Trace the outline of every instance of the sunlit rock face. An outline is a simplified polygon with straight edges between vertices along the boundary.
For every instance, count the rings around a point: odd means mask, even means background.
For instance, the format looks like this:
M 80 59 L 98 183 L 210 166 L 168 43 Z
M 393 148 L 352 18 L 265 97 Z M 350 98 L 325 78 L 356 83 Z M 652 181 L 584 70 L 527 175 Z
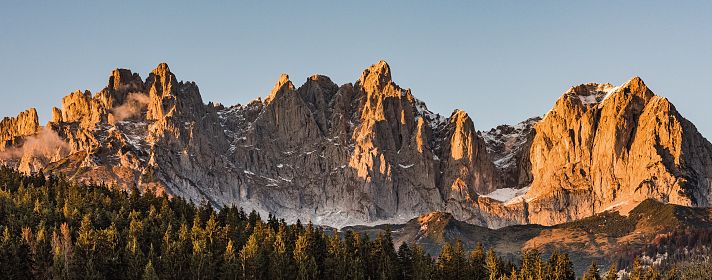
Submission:
M 36 134 L 39 129 L 38 116 L 35 108 L 31 108 L 20 113 L 15 117 L 4 117 L 0 123 L 0 151 L 3 151 L 9 147 L 15 145 L 20 141 L 22 137 Z
M 700 134 L 692 124 L 681 116 L 667 99 L 656 95 L 650 91 L 640 78 L 636 77 L 620 86 L 590 84 L 573 87 L 558 100 L 555 105 L 536 126 L 536 134 L 530 148 L 531 167 L 533 178 L 530 189 L 526 196 L 530 223 L 555 224 L 588 216 L 594 213 L 613 208 L 619 208 L 625 212 L 647 198 L 683 205 L 706 206 L 710 204 L 710 179 L 712 175 L 712 146 Z
M 528 223 L 554 224 L 591 215 L 608 207 L 631 205 L 647 197 L 688 205 L 709 205 L 710 144 L 665 99 L 653 95 L 638 78 L 619 86 L 588 84 L 570 89 L 543 118 L 533 118 L 513 126 L 502 125 L 488 132 L 477 132 L 472 118 L 463 110 L 455 110 L 448 118 L 431 112 L 425 104 L 393 81 L 389 65 L 382 60 L 364 70 L 356 82 L 339 86 L 323 75 L 313 75 L 298 87 L 283 73 L 266 98 L 228 107 L 211 103 L 205 104 L 196 83 L 180 81 L 165 62 L 159 65 L 144 79 L 127 69 L 116 69 L 110 74 L 107 86 L 96 93 L 78 90 L 63 98 L 61 108 L 53 108 L 50 123 L 40 127 L 34 109 L 0 122 L 1 162 L 29 172 L 59 173 L 78 181 L 104 182 L 125 189 L 153 190 L 162 194 L 183 197 L 197 203 L 207 202 L 216 207 L 231 205 L 272 213 L 291 222 L 299 220 L 334 226 L 406 221 L 423 213 L 446 210 L 459 220 L 491 227 Z

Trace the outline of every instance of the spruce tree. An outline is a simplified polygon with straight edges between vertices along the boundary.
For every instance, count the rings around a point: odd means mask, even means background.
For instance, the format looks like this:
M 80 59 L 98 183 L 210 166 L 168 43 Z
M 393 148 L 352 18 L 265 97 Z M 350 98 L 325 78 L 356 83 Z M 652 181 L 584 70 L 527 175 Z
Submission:
M 400 273 L 398 278 L 403 280 L 408 279 L 413 279 L 413 253 L 407 243 L 403 242 L 399 247 L 398 252 L 398 257 L 399 269 Z
M 541 255 L 538 251 L 534 249 L 535 250 L 528 250 L 522 254 L 522 261 L 521 268 L 519 273 L 519 277 L 526 279 L 539 279 L 545 276 L 540 274 L 543 272 L 542 267 Z
M 294 252 L 294 259 L 297 271 L 297 280 L 313 280 L 318 279 L 318 269 L 316 261 L 310 250 L 309 250 L 312 244 L 309 244 L 309 238 L 306 234 L 299 236 L 296 242 Z
M 447 242 L 443 247 L 436 261 L 435 266 L 437 278 L 442 279 L 455 279 L 454 264 L 454 255 L 452 246 Z
M 485 263 L 486 258 L 484 248 L 480 242 L 475 247 L 471 252 L 469 256 L 469 260 L 468 263 L 470 267 L 469 270 L 471 274 L 472 279 L 487 279 L 488 277 L 487 269 Z
M 573 265 L 569 258 L 567 254 L 563 253 L 556 254 L 556 258 L 554 260 L 554 269 L 551 278 L 554 280 L 575 280 L 575 273 L 573 270 Z
M 661 276 L 659 272 L 651 266 L 649 266 L 646 270 L 645 274 L 643 279 L 650 280 L 657 280 L 661 279 Z
M 491 280 L 495 280 L 499 279 L 500 273 L 500 266 L 499 261 L 494 250 L 495 249 L 490 248 L 488 251 L 485 264 L 488 272 L 488 279 Z
M 422 280 L 431 279 L 433 275 L 433 263 L 431 258 L 420 245 L 413 245 L 413 279 Z
M 445 279 L 458 279 L 469 278 L 466 272 L 467 270 L 467 264 L 464 255 L 464 250 L 460 241 L 458 240 L 453 248 L 449 243 L 445 244 L 436 262 L 436 273 L 438 278 Z
M 52 273 L 54 279 L 73 279 L 79 276 L 75 268 L 75 258 L 70 229 L 67 223 L 63 223 L 60 227 L 61 237 L 55 233 L 53 233 L 52 240 L 52 250 L 54 255 Z
M 465 250 L 461 241 L 456 239 L 455 245 L 453 249 L 453 266 L 454 264 L 453 270 L 456 278 L 461 279 L 467 278 L 471 278 L 472 276 L 470 272 L 469 267 L 468 260 L 465 255 Z
M 230 240 L 227 245 L 225 250 L 223 256 L 222 264 L 220 268 L 219 278 L 223 280 L 235 280 L 240 279 L 241 272 L 240 271 L 241 264 L 235 252 L 234 246 L 232 240 Z
M 364 239 L 361 238 L 359 233 L 350 231 L 345 232 L 344 245 L 344 249 L 347 260 L 346 262 L 347 270 L 346 274 L 348 279 L 365 279 L 366 277 L 365 260 L 364 262 L 365 257 L 364 250 L 365 252 L 364 243 Z
M 241 269 L 243 277 L 243 279 L 263 279 L 264 262 L 262 263 L 263 252 L 259 245 L 259 242 L 257 238 L 258 233 L 253 233 L 249 238 L 247 242 L 240 252 L 240 260 L 242 265 Z
M 609 267 L 606 274 L 604 278 L 606 280 L 617 280 L 618 278 L 618 274 L 617 276 L 618 271 L 617 266 L 615 263 L 612 263 Z
M 82 275 L 87 279 L 95 279 L 99 278 L 100 273 L 98 270 L 95 258 L 101 256 L 96 254 L 96 247 L 95 232 L 91 223 L 90 215 L 87 214 L 83 216 L 79 229 L 76 245 L 76 250 L 77 262 L 81 267 Z
M 639 258 L 635 257 L 633 264 L 633 267 L 631 268 L 631 272 L 629 276 L 629 280 L 643 280 L 644 278 L 644 274 L 643 267 Z
M 601 280 L 599 273 L 598 267 L 595 262 L 596 261 L 592 261 L 591 265 L 589 267 L 583 275 L 582 280 Z
M 324 274 L 325 278 L 332 279 L 342 279 L 346 278 L 347 266 L 347 259 L 345 249 L 343 243 L 340 238 L 338 232 L 335 232 L 329 240 Z
M 159 280 L 159 278 L 153 266 L 152 261 L 149 260 L 145 268 L 141 279 L 144 280 Z
M 292 264 L 291 259 L 289 255 L 286 239 L 286 234 L 287 234 L 285 226 L 280 225 L 276 237 L 275 236 L 272 252 L 270 257 L 269 276 L 270 279 L 280 280 L 283 279 L 288 279 L 292 274 Z
M 145 258 L 143 253 L 140 247 L 137 237 L 132 237 L 128 242 L 125 249 L 125 258 L 127 259 L 127 263 L 126 278 L 137 279 L 142 277 L 145 266 Z
M 375 279 L 393 279 L 397 277 L 397 253 L 396 253 L 391 239 L 390 230 L 388 229 L 383 233 L 379 233 L 376 239 L 372 242 L 372 246 L 370 248 L 370 263 L 371 267 L 369 271 L 373 274 Z

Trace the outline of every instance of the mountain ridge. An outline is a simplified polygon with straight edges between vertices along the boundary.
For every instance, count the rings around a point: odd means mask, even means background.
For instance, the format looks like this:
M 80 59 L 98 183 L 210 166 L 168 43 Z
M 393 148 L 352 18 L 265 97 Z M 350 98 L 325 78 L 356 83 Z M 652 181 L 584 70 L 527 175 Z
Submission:
M 53 108 L 51 122 L 39 127 L 35 110 L 25 125 L 16 126 L 12 120 L 29 118 L 25 115 L 2 122 L 0 151 L 19 149 L 24 152 L 5 154 L 1 162 L 28 172 L 40 171 L 63 174 L 80 181 L 104 181 L 126 189 L 136 185 L 140 189 L 181 196 L 197 202 L 206 200 L 216 207 L 233 204 L 275 214 L 290 221 L 301 219 L 333 226 L 404 221 L 424 213 L 443 210 L 464 221 L 494 228 L 515 224 L 555 224 L 587 217 L 611 206 L 631 208 L 648 197 L 688 205 L 708 206 L 712 173 L 712 147 L 665 99 L 654 95 L 637 76 L 617 88 L 609 84 L 586 84 L 570 88 L 542 119 L 533 118 L 514 126 L 503 125 L 487 132 L 477 131 L 468 113 L 456 109 L 448 118 L 431 112 L 424 103 L 392 81 L 390 66 L 383 60 L 364 70 L 356 82 L 339 86 L 323 75 L 311 75 L 299 88 L 283 73 L 266 98 L 228 107 L 210 102 L 205 104 L 195 83 L 179 81 L 165 62 L 160 64 L 144 80 L 128 69 L 114 69 L 105 88 L 96 93 L 75 91 L 62 99 L 62 108 Z M 586 162 L 598 162 L 601 157 L 619 162 L 622 170 L 637 170 L 632 180 L 613 179 L 615 192 L 633 199 L 625 204 L 599 179 L 621 175 Z M 500 201 L 484 195 L 503 188 L 530 189 L 515 201 Z M 42 143 L 46 139 L 62 140 L 42 152 L 25 152 L 23 141 Z M 634 164 L 646 160 L 628 160 L 630 153 L 647 160 L 655 170 Z M 605 136 L 619 142 L 613 150 L 604 145 L 610 140 L 595 140 Z M 645 194 L 634 183 L 646 181 Z M 572 135 L 569 141 L 561 141 L 560 135 Z M 549 165 L 574 171 L 562 172 Z

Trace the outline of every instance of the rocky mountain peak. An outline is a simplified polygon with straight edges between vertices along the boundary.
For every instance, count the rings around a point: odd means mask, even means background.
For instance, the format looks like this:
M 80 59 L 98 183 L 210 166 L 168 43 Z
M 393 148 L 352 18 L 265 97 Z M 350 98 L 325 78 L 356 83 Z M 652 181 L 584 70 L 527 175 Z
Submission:
M 467 113 L 467 112 L 461 109 L 457 109 L 455 110 L 454 110 L 449 119 L 450 123 L 454 124 L 458 127 L 468 126 L 469 125 L 474 126 L 471 119 Z
M 392 83 L 391 71 L 390 66 L 383 60 L 381 60 L 377 63 L 372 65 L 367 69 L 364 70 L 361 76 L 357 82 L 357 85 L 361 85 L 366 92 L 369 93 L 383 92 L 386 86 Z
M 626 94 L 632 94 L 637 96 L 647 101 L 648 100 L 655 95 L 647 86 L 641 78 L 637 76 L 635 76 L 623 84 L 619 87 L 622 92 Z
M 616 89 L 614 86 L 609 83 L 602 84 L 592 83 L 584 84 L 572 87 L 565 92 L 564 96 L 574 99 L 578 99 L 583 105 L 588 105 L 597 104 L 601 102 L 610 94 Z
M 0 122 L 0 151 L 4 150 L 6 146 L 11 145 L 15 142 L 16 138 L 36 134 L 39 128 L 38 116 L 35 108 L 31 108 L 20 113 L 15 117 L 5 117 Z
M 154 69 L 146 80 L 145 85 L 145 90 L 147 90 L 149 99 L 147 117 L 150 120 L 158 120 L 170 116 L 181 116 L 189 118 L 199 117 L 204 113 L 205 107 L 197 85 L 193 82 L 179 82 L 166 63 L 161 63 Z
M 265 103 L 268 104 L 272 102 L 279 94 L 281 94 L 293 91 L 295 88 L 293 84 L 290 80 L 288 75 L 284 73 L 282 73 L 279 78 L 275 85 L 268 96 L 265 99 Z
M 62 98 L 62 120 L 65 122 L 74 122 L 81 121 L 83 117 L 90 115 L 91 93 L 89 90 L 81 91 L 82 90 L 77 90 Z
M 596 101 L 597 106 L 580 107 L 586 102 L 570 102 L 571 98 L 561 98 L 547 116 L 536 125 L 536 135 L 531 145 L 530 152 L 533 179 L 527 197 L 530 219 L 534 223 L 553 224 L 580 218 L 614 207 L 630 209 L 647 198 L 684 205 L 707 205 L 711 199 L 712 169 L 710 165 L 712 154 L 709 142 L 663 98 L 656 96 L 639 77 L 634 77 L 618 87 L 591 84 L 572 88 L 564 97 L 591 91 L 604 99 Z M 685 153 L 685 149 L 696 152 Z
M 127 87 L 133 84 L 137 83 L 141 84 L 143 82 L 140 77 L 137 73 L 132 73 L 132 71 L 128 69 L 122 69 L 116 68 L 118 69 L 113 70 L 111 76 L 109 77 L 108 88 L 115 90 L 119 90 Z
M 318 85 L 320 88 L 333 90 L 334 92 L 338 89 L 338 85 L 336 85 L 328 76 L 317 74 L 313 74 L 315 75 L 310 76 L 302 87 L 314 84 L 314 85 Z
M 170 94 L 172 85 L 177 81 L 174 74 L 170 72 L 168 64 L 164 63 L 160 63 L 151 73 L 147 79 L 146 83 L 151 92 L 155 95 L 160 96 Z
M 156 68 L 153 69 L 151 73 L 154 75 L 159 76 L 167 76 L 167 74 L 171 73 L 169 67 L 167 63 L 163 62 L 164 63 L 159 63 Z
M 52 123 L 58 123 L 62 122 L 62 110 L 56 107 L 52 107 L 52 117 L 50 121 Z

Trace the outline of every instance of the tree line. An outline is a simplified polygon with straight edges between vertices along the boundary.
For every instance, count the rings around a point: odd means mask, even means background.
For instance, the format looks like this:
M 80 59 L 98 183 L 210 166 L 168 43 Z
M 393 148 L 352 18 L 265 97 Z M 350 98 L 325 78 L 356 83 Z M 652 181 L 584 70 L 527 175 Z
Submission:
M 373 238 L 355 231 L 340 232 L 300 222 L 289 224 L 270 215 L 265 220 L 255 211 L 248 213 L 234 206 L 216 210 L 208 204 L 195 205 L 183 199 L 156 195 L 150 191 L 141 194 L 138 190 L 124 191 L 101 184 L 78 184 L 57 176 L 26 175 L 2 166 L 0 170 L 0 278 L 5 279 L 489 279 L 577 279 L 568 254 L 554 253 L 547 258 L 535 250 L 524 252 L 517 262 L 501 259 L 493 248 L 487 249 L 480 245 L 467 251 L 459 241 L 444 246 L 438 256 L 430 256 L 420 245 L 404 243 L 395 248 L 389 230 Z M 629 279 L 662 279 L 656 271 L 638 264 Z M 593 263 L 582 279 L 602 279 L 597 266 Z M 604 279 L 615 279 L 616 268 L 612 266 Z

